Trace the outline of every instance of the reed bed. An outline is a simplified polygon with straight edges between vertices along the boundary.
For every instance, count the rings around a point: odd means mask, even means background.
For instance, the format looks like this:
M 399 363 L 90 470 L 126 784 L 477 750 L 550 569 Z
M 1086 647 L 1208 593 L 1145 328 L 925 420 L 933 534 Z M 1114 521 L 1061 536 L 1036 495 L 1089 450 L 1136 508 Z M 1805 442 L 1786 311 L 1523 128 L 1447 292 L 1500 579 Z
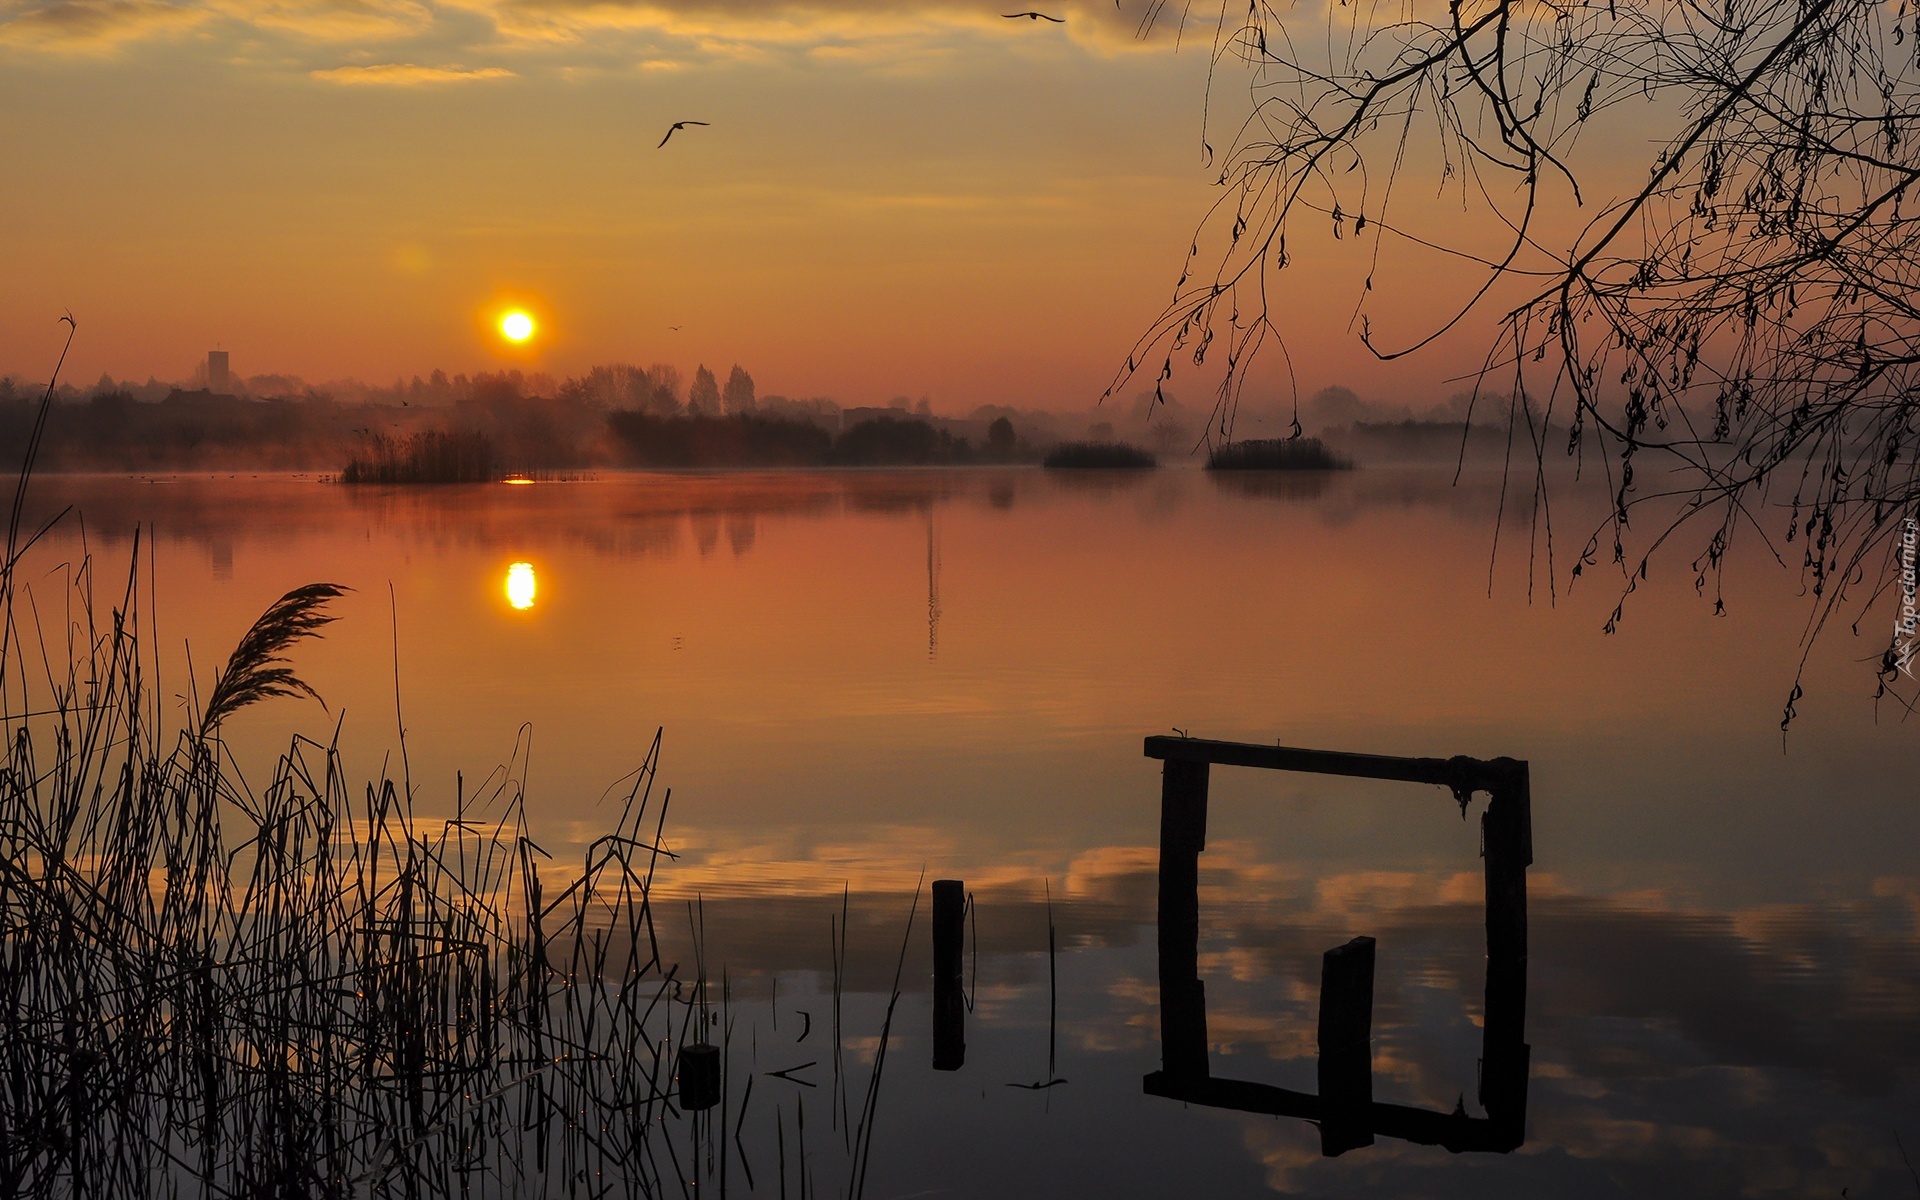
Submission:
M 41 691 L 22 686 L 26 655 L 6 660 L 8 701 L 39 697 L 34 711 L 10 702 L 0 815 L 0 1194 L 306 1196 L 579 1193 L 627 1178 L 630 1194 L 678 1193 L 680 1170 L 660 1167 L 675 1040 L 688 1026 L 655 950 L 647 896 L 665 803 L 651 804 L 657 737 L 616 825 L 560 883 L 527 833 L 520 787 L 502 773 L 481 796 L 459 798 L 454 820 L 418 819 L 407 787 L 386 779 L 352 796 L 333 746 L 296 739 L 261 792 L 247 790 L 219 736 L 220 706 L 236 699 L 218 687 L 204 719 L 163 746 L 143 673 L 137 614 L 117 607 L 104 624 L 80 609 L 81 653 Z
M 296 737 L 261 791 L 247 787 L 219 731 L 245 704 L 304 690 L 283 657 L 294 641 L 318 632 L 334 590 L 322 584 L 284 597 L 250 632 L 187 729 L 163 736 L 131 571 L 126 603 L 96 614 L 83 565 L 67 613 L 76 651 L 61 672 L 45 640 L 25 654 L 24 628 L 9 620 L 0 680 L 7 744 L 0 776 L 0 1195 L 269 1197 L 694 1196 L 735 1167 L 734 1190 L 752 1190 L 742 1133 L 752 1095 L 752 1064 L 739 1062 L 724 983 L 716 997 L 703 935 L 688 966 L 663 959 L 651 891 L 671 857 L 662 843 L 670 791 L 655 795 L 661 740 L 657 733 L 617 805 L 618 819 L 570 865 L 558 863 L 529 836 L 522 776 L 502 768 L 472 794 L 457 780 L 451 818 L 423 816 L 404 776 L 350 789 L 335 745 Z M 893 1002 L 861 1106 L 829 1122 L 847 1130 L 845 1195 L 860 1195 L 867 1173 Z M 721 1043 L 724 1096 L 717 1109 L 691 1114 L 676 1106 L 675 1063 L 688 1043 Z M 803 1114 L 760 1103 L 752 1116 L 777 1131 Z M 833 1173 L 827 1156 L 810 1152 L 808 1172 Z M 836 1090 L 843 1092 L 836 985 Z
M 1255 439 L 1223 443 L 1210 452 L 1206 466 L 1208 470 L 1345 470 L 1354 468 L 1352 462 L 1335 454 L 1318 438 L 1303 437 L 1291 439 Z
M 338 478 L 345 484 L 400 484 L 496 482 L 505 476 L 491 439 L 484 433 L 468 430 L 429 430 L 398 438 L 381 435 L 369 436 L 362 451 L 354 455 Z
M 50 601 L 22 582 L 22 514 L 31 445 L 0 562 L 0 1074 L 0 1195 L 95 1197 L 689 1197 L 726 1180 L 730 1131 L 737 1151 L 752 1080 L 726 1085 L 741 1104 L 693 1114 L 677 1107 L 675 1064 L 687 1043 L 720 1040 L 727 1078 L 733 1025 L 714 1026 L 704 943 L 691 970 L 662 959 L 651 890 L 671 856 L 662 845 L 670 791 L 655 795 L 661 736 L 623 786 L 611 830 L 562 864 L 529 836 L 523 774 L 503 767 L 471 794 L 456 776 L 450 815 L 429 816 L 402 764 L 401 777 L 350 787 L 334 739 L 294 738 L 263 789 L 249 787 L 221 733 L 250 704 L 312 691 L 292 672 L 291 648 L 324 630 L 338 586 L 315 584 L 284 596 L 246 634 L 205 698 L 169 727 L 137 537 L 125 583 L 99 604 L 92 560 L 79 555 Z M 846 1162 L 848 1195 L 858 1195 L 868 1159 L 879 1063 Z

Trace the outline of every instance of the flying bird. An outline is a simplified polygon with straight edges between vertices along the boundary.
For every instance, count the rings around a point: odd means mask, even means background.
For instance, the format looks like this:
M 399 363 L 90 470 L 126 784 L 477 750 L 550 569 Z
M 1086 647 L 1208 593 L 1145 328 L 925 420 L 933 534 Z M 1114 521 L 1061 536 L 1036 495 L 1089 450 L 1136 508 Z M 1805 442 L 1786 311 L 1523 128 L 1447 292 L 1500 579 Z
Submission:
M 666 134 L 656 148 L 664 147 L 673 134 L 689 126 L 708 126 L 710 122 L 698 121 L 678 121 L 671 125 Z
M 1052 16 L 1035 11 L 1028 11 L 1018 13 L 1002 14 L 1005 19 L 1015 19 L 1026 18 L 1032 20 L 1044 20 L 1054 23 L 1065 23 L 1065 19 Z

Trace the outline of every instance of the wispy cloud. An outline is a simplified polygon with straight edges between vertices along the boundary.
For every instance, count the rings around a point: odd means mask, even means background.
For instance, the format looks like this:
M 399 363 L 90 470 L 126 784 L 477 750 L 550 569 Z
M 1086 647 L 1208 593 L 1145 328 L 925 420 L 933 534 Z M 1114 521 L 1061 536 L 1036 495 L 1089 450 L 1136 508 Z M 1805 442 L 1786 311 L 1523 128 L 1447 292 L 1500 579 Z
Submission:
M 412 87 L 464 82 L 487 81 L 514 77 L 516 72 L 500 67 L 475 68 L 421 66 L 410 63 L 390 63 L 361 66 L 347 66 L 311 71 L 310 76 L 318 80 L 348 86 Z
M 199 0 L 206 8 L 232 21 L 261 30 L 288 34 L 306 40 L 367 42 L 414 36 L 433 28 L 435 11 L 420 0 Z
M 50 4 L 28 7 L 7 5 L 0 8 L 0 44 L 55 52 L 84 54 L 108 52 L 124 44 L 145 38 L 181 33 L 203 22 L 210 14 L 202 7 L 149 0 L 59 0 Z
M 951 63 L 973 49 L 990 55 L 1051 56 L 1066 52 L 1116 53 L 1144 45 L 1134 37 L 1140 0 L 1127 0 L 1119 10 L 1085 0 L 1062 0 L 1056 7 L 1065 25 L 1006 20 L 996 0 L 952 0 L 909 4 L 864 0 L 447 0 L 0 0 L 0 45 L 67 53 L 103 53 L 139 41 L 199 28 L 217 43 L 223 35 L 278 35 L 306 43 L 368 43 L 432 37 L 469 52 L 532 51 L 563 59 L 577 50 L 626 58 L 636 66 L 766 65 L 776 60 L 894 72 Z M 312 72 L 335 82 L 431 83 L 498 75 L 399 65 Z
M 719 4 L 706 0 L 446 0 L 449 4 L 486 14 L 506 40 L 528 44 L 571 44 L 611 30 L 644 33 L 681 42 L 694 57 L 720 61 L 759 61 L 781 52 L 877 65 L 931 50 L 950 50 L 955 38 L 1046 52 L 1066 47 L 1109 54 L 1138 46 L 1139 14 L 1076 1 L 1055 6 L 1065 19 L 1063 26 L 1004 19 L 1005 5 L 988 0 L 951 0 L 945 3 L 904 4 L 859 0 L 820 0 L 798 4 L 783 0 L 743 0 Z M 1127 10 L 1139 8 L 1137 0 L 1128 0 Z

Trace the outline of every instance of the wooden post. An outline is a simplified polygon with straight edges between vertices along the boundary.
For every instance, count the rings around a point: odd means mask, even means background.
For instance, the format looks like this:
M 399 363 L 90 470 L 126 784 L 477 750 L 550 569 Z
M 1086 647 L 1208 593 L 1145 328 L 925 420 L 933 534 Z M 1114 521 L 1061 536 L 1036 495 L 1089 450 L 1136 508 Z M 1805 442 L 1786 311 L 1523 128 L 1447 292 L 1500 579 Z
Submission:
M 721 1058 L 719 1047 L 706 1043 L 697 1043 L 686 1046 L 680 1053 L 677 1071 L 681 1109 L 689 1111 L 701 1111 L 712 1108 L 718 1103 L 720 1095 Z
M 937 880 L 932 884 L 933 990 L 933 1066 L 934 1070 L 951 1071 L 961 1069 L 965 1060 L 965 1002 L 963 969 L 964 923 L 966 905 L 964 881 Z
M 1516 1148 L 1523 1142 L 1531 1049 L 1524 1040 L 1528 963 L 1528 928 L 1526 904 L 1526 871 L 1532 860 L 1528 764 L 1498 759 L 1507 777 L 1491 790 L 1490 803 L 1482 818 L 1486 889 L 1487 975 L 1479 1099 L 1502 1142 Z
M 1205 845 L 1209 768 L 1206 762 L 1166 761 L 1163 768 L 1162 816 L 1158 893 L 1158 945 L 1162 1030 L 1162 1069 L 1178 1078 L 1204 1078 L 1208 1073 L 1204 988 L 1198 974 L 1198 858 Z
M 1373 1144 L 1370 1040 L 1376 948 L 1375 939 L 1361 935 L 1323 954 L 1318 1036 L 1318 1087 L 1321 1106 L 1320 1129 L 1323 1155 L 1331 1158 L 1351 1149 Z

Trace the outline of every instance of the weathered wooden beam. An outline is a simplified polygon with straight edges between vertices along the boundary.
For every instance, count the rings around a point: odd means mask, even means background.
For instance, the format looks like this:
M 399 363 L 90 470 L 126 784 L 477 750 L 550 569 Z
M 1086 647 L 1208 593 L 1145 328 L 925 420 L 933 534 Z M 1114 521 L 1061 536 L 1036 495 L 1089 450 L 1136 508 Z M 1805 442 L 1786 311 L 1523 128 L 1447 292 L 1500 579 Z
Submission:
M 1202 763 L 1429 784 L 1449 787 L 1458 797 L 1478 791 L 1493 792 L 1511 788 L 1524 778 L 1525 764 L 1509 758 L 1483 760 L 1460 755 L 1450 758 L 1402 757 L 1155 735 L 1144 739 L 1144 756 L 1170 762 Z
M 1267 1084 L 1224 1078 L 1183 1079 L 1164 1072 L 1152 1072 L 1143 1077 L 1143 1094 L 1204 1106 L 1264 1115 L 1281 1116 L 1316 1122 L 1325 1119 L 1322 1097 Z M 1474 1151 L 1508 1152 L 1517 1147 L 1506 1131 L 1486 1118 L 1474 1118 L 1459 1110 L 1447 1113 L 1376 1101 L 1369 1106 L 1367 1122 L 1376 1135 L 1459 1152 Z

